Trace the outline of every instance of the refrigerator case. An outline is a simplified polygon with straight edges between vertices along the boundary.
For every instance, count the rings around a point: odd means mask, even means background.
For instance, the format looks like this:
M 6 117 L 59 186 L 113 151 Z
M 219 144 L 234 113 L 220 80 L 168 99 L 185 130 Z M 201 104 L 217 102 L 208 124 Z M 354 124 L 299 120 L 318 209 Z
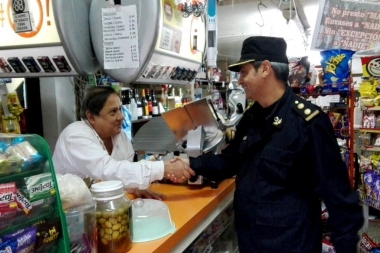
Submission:
M 122 46 L 121 51 L 126 54 L 133 51 L 133 47 L 129 44 L 133 43 L 132 34 L 137 30 L 138 48 L 138 66 L 128 66 L 108 68 L 105 63 L 105 46 L 104 33 L 113 30 L 104 30 L 104 26 L 105 22 L 102 17 L 102 11 L 113 8 L 117 13 L 118 7 L 109 5 L 108 1 L 92 1 L 90 12 L 90 26 L 92 42 L 96 56 L 104 72 L 112 78 L 121 82 L 126 83 L 160 84 L 164 83 L 179 84 L 186 84 L 195 78 L 202 61 L 206 41 L 204 15 L 197 17 L 191 15 L 187 18 L 183 17 L 181 12 L 177 8 L 175 0 L 152 0 L 148 1 L 130 0 L 121 0 L 121 7 L 131 7 L 135 8 L 135 14 L 137 18 L 137 26 L 134 30 L 134 24 L 129 22 L 122 24 L 128 28 L 124 31 L 130 38 Z M 119 35 L 117 27 L 112 25 L 108 27 L 112 27 L 116 28 L 113 38 L 116 42 Z
M 3 243 L 7 242 L 6 236 L 22 229 L 36 227 L 38 233 L 40 225 L 48 225 L 49 222 L 54 221 L 54 225 L 49 233 L 45 233 L 41 230 L 39 235 L 36 233 L 36 241 L 33 252 L 40 252 L 61 253 L 70 252 L 70 246 L 65 215 L 62 208 L 58 187 L 53 165 L 50 151 L 46 142 L 41 136 L 32 134 L 22 135 L 0 134 L 0 142 L 3 148 L 10 145 L 4 152 L 10 154 L 19 152 L 16 159 L 24 160 L 22 164 L 15 162 L 14 158 L 4 159 L 4 153 L 0 161 L 0 184 L 2 185 L 0 195 L 4 195 L 5 184 L 14 183 L 19 191 L 30 201 L 33 207 L 28 214 L 21 210 L 17 195 L 17 208 L 12 208 L 12 212 L 4 212 L 4 202 L 1 206 L 0 219 L 0 237 Z M 39 189 L 48 185 L 50 190 L 48 194 L 38 194 L 30 195 L 33 191 L 26 192 L 26 178 L 31 178 L 34 176 L 41 176 L 42 174 L 46 176 L 51 176 L 52 186 L 49 183 L 36 185 L 28 189 Z M 25 153 L 22 153 L 23 150 L 29 150 Z M 39 192 L 37 190 L 33 193 Z
M 68 76 L 94 74 L 100 68 L 92 48 L 89 25 L 89 13 L 91 0 L 84 0 L 80 1 L 72 0 L 38 0 L 28 1 L 29 9 L 35 23 L 35 31 L 15 33 L 14 18 L 12 11 L 12 7 L 11 0 L 0 0 L 0 78 L 5 77 L 36 77 L 59 76 Z

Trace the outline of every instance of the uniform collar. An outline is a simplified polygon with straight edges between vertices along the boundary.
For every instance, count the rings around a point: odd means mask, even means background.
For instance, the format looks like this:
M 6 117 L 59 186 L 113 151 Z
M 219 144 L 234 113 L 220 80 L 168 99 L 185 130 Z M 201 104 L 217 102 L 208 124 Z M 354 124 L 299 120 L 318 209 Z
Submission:
M 281 129 L 284 123 L 285 118 L 291 103 L 292 95 L 291 97 L 292 92 L 293 92 L 289 86 L 286 86 L 285 92 L 284 93 L 281 98 L 277 101 L 275 106 L 272 110 L 271 113 L 264 119 L 269 123 L 267 124 L 277 129 Z

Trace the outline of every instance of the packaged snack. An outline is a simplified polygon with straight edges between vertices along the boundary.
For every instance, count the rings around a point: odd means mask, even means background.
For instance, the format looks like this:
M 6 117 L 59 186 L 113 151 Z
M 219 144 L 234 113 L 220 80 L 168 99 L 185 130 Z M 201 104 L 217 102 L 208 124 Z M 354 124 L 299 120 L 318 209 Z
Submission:
M 17 204 L 20 210 L 23 210 L 26 215 L 28 215 L 31 211 L 33 207 L 32 203 L 19 191 L 17 190 L 16 194 L 16 198 Z
M 62 231 L 61 223 L 59 219 L 58 218 L 54 219 L 48 220 L 43 223 L 37 225 L 35 248 L 36 251 L 41 252 L 51 252 L 48 250 L 55 246 L 56 242 L 60 235 Z
M 375 179 L 375 175 L 374 171 L 368 171 L 364 173 L 364 177 L 363 178 L 365 194 L 367 196 L 371 196 L 373 191 L 373 187 Z
M 308 75 L 310 67 L 310 63 L 307 56 L 300 58 L 294 58 L 289 60 L 289 75 L 288 80 L 291 87 L 300 87 L 305 85 L 308 81 L 309 80 Z
M 32 169 L 35 163 L 43 160 L 43 158 L 38 152 L 29 142 L 24 140 L 24 138 L 20 137 L 13 140 L 12 139 L 11 145 L 6 149 L 5 154 L 9 157 L 15 157 L 23 160 L 22 169 L 24 171 L 26 171 Z
M 373 241 L 366 233 L 363 233 L 362 238 L 360 242 L 360 246 L 365 249 L 365 250 L 370 251 L 374 248 L 378 246 L 380 245 L 378 245 L 374 242 Z
M 8 207 L 14 205 L 16 202 L 16 193 L 17 189 L 15 183 L 13 182 L 9 182 L 11 183 L 0 184 L 0 207 Z
M 331 89 L 331 91 L 336 91 L 333 89 L 337 89 L 337 91 L 348 91 L 349 82 L 350 78 L 350 71 L 349 62 L 352 56 L 355 52 L 350 50 L 340 49 L 333 49 L 329 50 L 325 50 L 320 52 L 322 58 L 321 63 L 323 70 L 323 74 L 322 81 L 324 85 L 328 87 L 327 89 Z
M 5 242 L 0 244 L 0 252 L 3 253 L 3 252 L 6 253 L 14 253 L 16 252 L 17 242 L 13 240 L 9 241 L 5 241 Z
M 14 252 L 19 253 L 33 253 L 34 251 L 34 247 L 36 239 L 36 228 L 34 227 L 27 227 L 29 228 L 21 229 L 11 234 L 6 235 L 1 238 L 0 240 L 5 241 L 15 241 L 16 243 L 16 248 Z
M 53 184 L 51 173 L 44 173 L 40 174 L 24 178 L 25 186 L 25 192 L 29 199 L 29 200 L 33 202 L 33 201 L 44 198 L 47 198 L 53 194 L 55 194 L 54 183 Z
M 380 56 L 368 56 L 366 57 L 361 57 L 362 69 L 364 77 L 365 76 L 372 76 L 376 77 L 380 76 Z

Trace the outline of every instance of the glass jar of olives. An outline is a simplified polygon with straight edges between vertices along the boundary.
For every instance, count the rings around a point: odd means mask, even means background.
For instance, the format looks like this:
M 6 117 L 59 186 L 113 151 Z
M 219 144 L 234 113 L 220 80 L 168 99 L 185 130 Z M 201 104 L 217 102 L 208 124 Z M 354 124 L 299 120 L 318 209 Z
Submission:
M 91 186 L 91 190 L 93 198 L 96 202 L 96 213 L 97 235 L 97 244 L 98 252 L 119 253 L 125 253 L 131 248 L 132 244 L 132 214 L 131 201 L 125 196 L 122 183 L 121 181 L 104 181 L 102 182 L 96 183 Z

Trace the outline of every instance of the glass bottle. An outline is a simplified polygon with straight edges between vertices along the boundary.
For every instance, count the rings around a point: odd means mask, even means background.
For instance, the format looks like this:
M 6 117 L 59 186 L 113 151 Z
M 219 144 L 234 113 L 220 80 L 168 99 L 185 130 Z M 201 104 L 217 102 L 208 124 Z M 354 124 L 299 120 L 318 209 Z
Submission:
M 135 89 L 135 97 L 137 112 L 137 119 L 142 119 L 143 114 L 143 110 L 141 101 L 139 97 L 139 94 L 137 89 Z
M 151 90 L 152 98 L 152 117 L 156 117 L 160 115 L 159 114 L 158 103 L 153 89 Z
M 149 115 L 150 116 L 152 116 L 152 98 L 150 94 L 150 90 L 148 89 L 146 89 L 146 100 L 148 105 Z
M 146 101 L 145 89 L 142 89 L 141 92 L 141 96 L 142 112 L 142 118 L 149 118 L 149 109 L 147 99 Z
M 97 235 L 97 244 L 98 252 L 119 253 L 124 253 L 131 249 L 133 234 L 131 205 L 131 201 L 125 196 L 122 182 L 118 180 L 113 181 L 105 181 L 93 184 L 91 187 L 91 191 L 93 198 L 96 202 L 96 213 Z

